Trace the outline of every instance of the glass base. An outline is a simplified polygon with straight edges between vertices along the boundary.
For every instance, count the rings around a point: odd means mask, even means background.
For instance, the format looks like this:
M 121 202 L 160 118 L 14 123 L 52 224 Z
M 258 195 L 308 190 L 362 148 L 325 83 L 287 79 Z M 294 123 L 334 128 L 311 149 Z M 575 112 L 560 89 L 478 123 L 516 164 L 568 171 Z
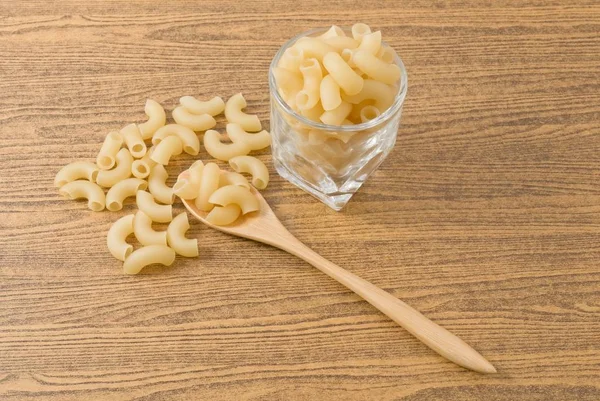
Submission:
M 325 193 L 316 189 L 309 183 L 291 172 L 281 163 L 276 159 L 274 159 L 274 166 L 279 175 L 301 189 L 310 194 L 335 211 L 340 211 L 348 202 L 354 194 L 360 187 L 362 183 L 353 186 L 353 191 L 344 193 L 340 192 L 329 193 Z

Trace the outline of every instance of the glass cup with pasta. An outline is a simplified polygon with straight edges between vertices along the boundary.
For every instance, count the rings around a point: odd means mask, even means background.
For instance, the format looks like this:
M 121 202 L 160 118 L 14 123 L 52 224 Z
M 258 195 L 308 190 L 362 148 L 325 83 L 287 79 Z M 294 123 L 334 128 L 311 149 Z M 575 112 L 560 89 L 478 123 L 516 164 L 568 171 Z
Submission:
M 275 168 L 281 176 L 311 194 L 336 211 L 341 210 L 353 195 L 384 160 L 394 146 L 401 117 L 403 103 L 407 92 L 407 77 L 404 65 L 393 49 L 381 40 L 381 31 L 372 32 L 369 26 L 359 23 L 347 30 L 334 26 L 328 29 L 315 29 L 296 36 L 283 45 L 272 61 L 269 72 L 271 116 L 272 151 Z

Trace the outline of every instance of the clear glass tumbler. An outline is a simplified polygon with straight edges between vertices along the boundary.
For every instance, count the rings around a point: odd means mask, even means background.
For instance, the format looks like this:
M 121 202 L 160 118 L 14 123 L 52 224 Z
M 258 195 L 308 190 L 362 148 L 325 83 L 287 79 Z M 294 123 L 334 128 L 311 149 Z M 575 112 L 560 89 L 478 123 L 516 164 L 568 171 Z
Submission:
M 290 39 L 276 54 L 270 66 L 269 75 L 271 114 L 272 151 L 275 168 L 281 176 L 300 188 L 311 194 L 331 208 L 337 211 L 341 210 L 354 194 L 387 157 L 395 144 L 401 117 L 403 103 L 407 92 L 407 74 L 401 59 L 394 52 L 394 62 L 401 68 L 401 78 L 395 98 L 391 106 L 377 117 L 360 124 L 336 126 L 315 122 L 295 112 L 285 101 L 278 90 L 273 72 L 285 50 L 292 46 L 300 38 L 306 36 L 315 36 L 325 32 L 328 28 L 309 31 Z

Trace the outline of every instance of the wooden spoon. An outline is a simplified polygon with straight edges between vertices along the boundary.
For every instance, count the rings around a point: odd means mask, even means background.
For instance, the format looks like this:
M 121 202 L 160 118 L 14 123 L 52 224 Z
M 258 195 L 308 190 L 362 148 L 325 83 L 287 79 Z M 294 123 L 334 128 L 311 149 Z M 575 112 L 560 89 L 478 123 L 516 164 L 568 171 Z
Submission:
M 205 225 L 226 233 L 264 243 L 281 249 L 304 260 L 357 294 L 401 326 L 429 347 L 452 362 L 471 370 L 482 373 L 496 373 L 496 369 L 483 356 L 462 340 L 442 327 L 433 322 L 416 310 L 397 298 L 367 281 L 325 259 L 298 240 L 283 226 L 261 194 L 257 190 L 251 189 L 260 201 L 260 211 L 241 217 L 234 223 L 228 226 L 217 226 L 212 224 L 205 219 L 207 213 L 197 209 L 193 201 L 182 200 L 188 211 Z

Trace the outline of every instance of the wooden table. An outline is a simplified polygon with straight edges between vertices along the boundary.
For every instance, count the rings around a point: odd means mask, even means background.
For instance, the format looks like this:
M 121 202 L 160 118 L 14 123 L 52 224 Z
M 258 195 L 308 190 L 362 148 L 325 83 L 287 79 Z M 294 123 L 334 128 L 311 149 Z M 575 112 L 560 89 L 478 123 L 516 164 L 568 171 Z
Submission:
M 287 2 L 95 1 L 0 1 L 0 387 L 0 400 L 596 400 L 600 397 L 600 6 L 597 1 L 425 1 Z M 228 96 L 242 90 L 250 101 L 250 109 L 268 122 L 267 68 L 274 53 L 287 38 L 306 29 L 331 24 L 349 25 L 359 20 L 372 24 L 401 55 L 409 73 L 409 88 L 398 142 L 394 152 L 341 213 L 334 212 L 274 174 L 265 195 L 291 232 L 326 257 L 400 297 L 472 344 L 498 368 L 499 374 L 486 376 L 467 371 L 441 358 L 353 294 L 303 262 L 276 249 L 218 233 L 195 223 L 190 233 L 201 240 L 200 259 L 179 258 L 171 268 L 150 267 L 141 276 L 127 277 L 105 247 L 106 230 L 118 217 L 136 210 L 132 203 L 119 213 L 92 213 L 81 203 L 62 200 L 53 186 L 53 176 L 62 165 L 77 159 L 93 160 L 107 131 L 144 120 L 143 104 L 150 96 L 172 109 L 181 95 Z M 183 156 L 169 169 L 173 176 L 192 161 Z M 268 153 L 261 156 L 272 167 Z

